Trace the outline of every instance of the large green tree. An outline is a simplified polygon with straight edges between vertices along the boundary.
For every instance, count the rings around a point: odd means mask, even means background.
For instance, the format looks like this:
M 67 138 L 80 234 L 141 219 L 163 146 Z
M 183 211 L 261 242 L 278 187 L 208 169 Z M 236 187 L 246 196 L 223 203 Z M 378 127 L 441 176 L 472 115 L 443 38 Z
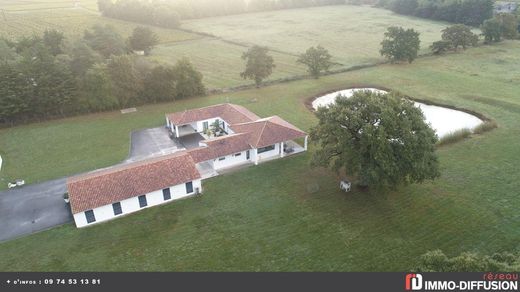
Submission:
M 176 81 L 177 77 L 176 69 L 169 66 L 155 66 L 151 71 L 146 77 L 144 81 L 144 88 L 143 93 L 147 100 L 151 102 L 166 101 L 170 101 L 175 100 L 177 93 L 176 89 L 177 83 Z
M 311 47 L 306 50 L 306 52 L 300 55 L 297 61 L 299 63 L 306 65 L 310 74 L 315 78 L 319 77 L 322 71 L 328 71 L 333 64 L 330 60 L 332 56 L 330 54 L 326 49 L 321 46 Z
M 501 41 L 502 35 L 502 30 L 501 23 L 495 18 L 485 20 L 481 27 L 482 33 L 484 37 L 486 43 L 497 42 Z
M 269 50 L 267 47 L 264 47 L 255 45 L 242 55 L 242 59 L 246 61 L 245 70 L 240 74 L 241 78 L 254 80 L 257 87 L 261 85 L 262 81 L 272 74 L 272 72 L 275 67 L 274 61 L 273 57 L 268 54 Z
M 501 13 L 495 16 L 495 17 L 500 24 L 502 37 L 506 39 L 514 39 L 518 38 L 519 32 L 518 33 L 519 23 L 518 16 L 508 13 Z
M 43 35 L 43 42 L 47 47 L 51 53 L 55 56 L 59 54 L 63 53 L 63 49 L 65 37 L 63 33 L 54 29 L 52 30 L 46 30 Z
M 203 76 L 192 64 L 188 58 L 182 58 L 175 64 L 173 68 L 174 76 L 176 84 L 175 88 L 176 98 L 183 98 L 205 94 L 205 87 L 202 82 Z
M 116 109 L 120 103 L 113 94 L 111 80 L 105 65 L 101 63 L 95 64 L 85 72 L 84 76 L 81 80 L 81 89 L 79 106 L 85 111 L 99 111 L 112 109 Z
M 26 78 L 18 69 L 14 64 L 4 63 L 0 63 L 0 122 L 6 123 L 11 125 L 19 119 L 24 117 L 31 110 L 32 87 Z
M 347 174 L 357 177 L 359 185 L 378 188 L 383 187 L 394 187 L 401 184 L 420 182 L 429 179 L 435 179 L 440 175 L 437 155 L 435 154 L 436 133 L 425 123 L 422 111 L 410 101 L 395 93 L 385 94 L 379 94 L 368 91 L 356 92 L 351 98 L 337 97 L 335 103 L 327 107 L 320 107 L 316 113 L 320 123 L 311 130 L 311 139 L 317 142 L 320 146 L 313 155 L 312 164 L 316 166 L 328 166 L 337 171 L 345 170 Z
M 399 27 L 392 26 L 388 28 L 384 35 L 384 39 L 381 43 L 382 49 L 381 47 L 380 54 L 383 56 L 387 57 L 392 63 L 402 61 L 407 61 L 410 63 L 417 58 L 418 51 L 420 47 L 419 33 L 413 29 L 406 29 Z
M 456 24 L 445 28 L 442 32 L 442 40 L 450 43 L 452 48 L 456 50 L 461 46 L 464 50 L 469 46 L 476 46 L 478 42 L 478 35 L 474 34 L 471 30 L 471 28 L 465 25 L 461 24 Z
M 107 71 L 111 81 L 113 95 L 117 98 L 119 105 L 123 108 L 134 103 L 138 100 L 139 93 L 141 92 L 142 88 L 141 78 L 135 68 L 132 58 L 126 55 L 120 56 L 113 56 L 107 65 Z
M 70 63 L 69 65 L 72 72 L 75 76 L 81 78 L 89 68 L 90 69 L 95 63 L 103 61 L 101 57 L 98 53 L 88 46 L 84 40 L 80 39 L 74 42 L 70 47 L 68 51 L 68 55 L 70 56 Z
M 138 26 L 133 31 L 132 35 L 129 37 L 128 42 L 131 49 L 137 51 L 143 51 L 147 56 L 156 44 L 157 45 L 159 40 L 158 36 L 150 29 L 146 27 Z
M 99 53 L 106 58 L 108 58 L 112 55 L 120 55 L 124 53 L 126 49 L 125 41 L 122 37 L 112 26 L 108 25 L 103 26 L 99 25 L 92 26 L 92 30 L 86 30 L 84 34 L 84 38 L 88 45 L 93 49 Z

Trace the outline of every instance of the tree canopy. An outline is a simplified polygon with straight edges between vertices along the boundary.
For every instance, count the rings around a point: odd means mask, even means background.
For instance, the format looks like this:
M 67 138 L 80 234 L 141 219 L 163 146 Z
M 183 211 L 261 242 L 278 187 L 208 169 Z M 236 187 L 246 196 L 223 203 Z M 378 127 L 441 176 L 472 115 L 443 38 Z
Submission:
M 273 57 L 268 54 L 269 49 L 266 47 L 255 45 L 242 55 L 242 59 L 246 61 L 245 70 L 239 74 L 243 79 L 249 79 L 254 80 L 257 87 L 259 87 L 263 80 L 270 76 L 275 66 Z
M 461 24 L 456 24 L 448 27 L 442 30 L 442 40 L 449 42 L 453 49 L 457 50 L 458 47 L 465 49 L 469 46 L 476 46 L 478 42 L 478 35 L 474 34 L 471 30 L 471 28 L 465 25 Z
M 409 15 L 425 18 L 456 23 L 460 23 L 472 26 L 477 26 L 483 23 L 487 19 L 491 18 L 493 15 L 494 0 L 464 0 L 450 1 L 428 0 L 379 0 L 378 5 L 386 8 L 400 14 Z
M 306 50 L 306 52 L 300 55 L 297 61 L 299 63 L 306 65 L 308 71 L 314 78 L 318 78 L 323 71 L 328 71 L 333 64 L 330 60 L 332 56 L 329 53 L 326 49 L 319 45 L 316 47 L 311 47 Z
M 93 26 L 91 30 L 86 30 L 84 33 L 84 39 L 90 47 L 99 53 L 106 58 L 108 58 L 112 55 L 119 55 L 124 54 L 126 50 L 126 46 L 124 41 L 121 35 L 111 26 L 107 24 L 106 26 L 97 25 Z
M 0 125 L 20 123 L 72 115 L 87 112 L 110 110 L 130 106 L 140 105 L 149 102 L 168 101 L 203 94 L 202 74 L 194 68 L 188 59 L 181 59 L 174 65 L 159 65 L 149 62 L 146 58 L 130 54 L 125 50 L 115 50 L 110 46 L 100 45 L 104 37 L 112 35 L 111 39 L 121 40 L 120 36 L 113 31 L 109 33 L 95 31 L 87 33 L 87 39 L 68 40 L 58 32 L 49 31 L 42 36 L 25 37 L 15 41 L 0 39 Z
M 420 46 L 419 32 L 418 32 L 413 29 L 406 29 L 399 27 L 392 26 L 388 28 L 384 35 L 384 39 L 381 43 L 382 49 L 381 47 L 380 54 L 386 57 L 391 60 L 391 62 L 407 61 L 410 63 L 417 58 L 417 56 Z
M 327 166 L 337 171 L 345 170 L 348 174 L 356 177 L 360 185 L 378 188 L 383 187 L 394 187 L 401 184 L 414 183 L 436 178 L 440 175 L 437 155 L 434 150 L 437 137 L 434 131 L 426 124 L 421 110 L 415 107 L 413 103 L 397 93 L 381 94 L 364 91 L 355 93 L 350 99 L 338 96 L 335 103 L 327 107 L 320 107 L 316 113 L 320 123 L 311 130 L 310 137 L 320 145 L 314 154 L 312 160 L 312 166 Z
M 501 41 L 502 35 L 502 28 L 500 22 L 495 18 L 494 18 L 486 20 L 482 25 L 481 28 L 486 43 L 497 42 Z
M 150 29 L 146 27 L 138 26 L 133 31 L 132 35 L 128 38 L 128 42 L 131 49 L 137 51 L 143 51 L 147 56 L 154 46 L 158 44 L 159 39 L 157 35 Z

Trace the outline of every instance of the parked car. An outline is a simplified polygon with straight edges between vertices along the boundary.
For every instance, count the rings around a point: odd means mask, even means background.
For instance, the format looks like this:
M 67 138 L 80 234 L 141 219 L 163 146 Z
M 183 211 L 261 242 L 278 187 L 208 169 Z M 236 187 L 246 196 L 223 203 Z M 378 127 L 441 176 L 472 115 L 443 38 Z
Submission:
M 349 192 L 351 189 L 351 185 L 352 185 L 350 181 L 346 180 L 342 180 L 341 182 L 340 180 L 340 189 L 346 192 Z
M 8 184 L 8 188 L 10 189 L 16 187 L 23 186 L 25 183 L 26 182 L 22 179 L 18 179 L 13 182 L 9 182 Z

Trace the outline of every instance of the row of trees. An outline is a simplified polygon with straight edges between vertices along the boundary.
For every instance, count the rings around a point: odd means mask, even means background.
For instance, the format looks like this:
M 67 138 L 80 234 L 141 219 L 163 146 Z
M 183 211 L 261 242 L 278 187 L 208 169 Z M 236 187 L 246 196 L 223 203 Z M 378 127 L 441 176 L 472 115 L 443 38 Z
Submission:
M 183 0 L 171 2 L 157 1 L 129 0 L 98 0 L 98 8 L 104 16 L 108 17 L 171 28 L 177 27 L 180 23 L 180 19 L 188 19 L 253 12 L 295 8 L 315 6 L 334 5 L 345 4 L 345 0 L 236 0 Z
M 384 39 L 381 43 L 382 47 L 380 51 L 381 55 L 386 57 L 392 62 L 408 61 L 410 63 L 417 58 L 418 52 L 420 48 L 420 33 L 412 29 L 405 29 L 401 27 L 389 27 L 384 35 Z M 471 46 L 477 46 L 479 41 L 479 35 L 475 34 L 469 26 L 462 24 L 455 24 L 442 29 L 442 39 L 433 43 L 430 47 L 433 54 L 442 54 L 448 51 L 456 51 L 460 48 L 465 49 Z M 500 14 L 492 18 L 485 21 L 481 28 L 486 43 L 495 42 L 499 41 L 503 38 L 508 39 L 516 39 L 519 35 L 517 28 L 519 23 L 517 17 L 511 14 Z
M 242 59 L 246 61 L 245 70 L 239 74 L 242 78 L 247 79 L 254 80 L 257 87 L 261 85 L 262 81 L 269 77 L 272 74 L 273 70 L 276 66 L 273 58 L 269 53 L 269 48 L 255 45 L 242 54 Z M 299 56 L 297 62 L 306 66 L 309 74 L 315 78 L 317 78 L 324 72 L 328 71 L 333 64 L 330 60 L 332 57 L 326 49 L 320 46 L 315 47 L 311 47 L 304 53 Z
M 425 18 L 464 24 L 472 26 L 477 26 L 493 16 L 493 0 L 380 0 L 378 5 L 400 14 L 409 15 Z
M 116 109 L 153 102 L 168 101 L 203 94 L 205 90 L 202 81 L 202 75 L 192 65 L 188 59 L 182 59 L 172 66 L 162 66 L 151 63 L 142 57 L 131 54 L 121 36 L 109 26 L 97 27 L 85 32 L 82 39 L 70 40 L 57 30 L 46 31 L 43 35 L 20 39 L 16 41 L 0 40 L 0 123 L 11 124 L 35 120 L 42 120 L 58 116 L 68 116 L 81 113 Z M 138 43 L 139 33 L 135 33 L 131 38 Z

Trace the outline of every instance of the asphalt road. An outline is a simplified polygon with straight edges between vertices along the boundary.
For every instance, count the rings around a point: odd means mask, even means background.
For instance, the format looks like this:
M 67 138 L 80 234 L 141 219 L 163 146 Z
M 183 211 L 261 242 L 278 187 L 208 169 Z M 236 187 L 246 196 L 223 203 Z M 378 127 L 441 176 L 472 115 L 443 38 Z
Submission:
M 65 182 L 66 178 L 59 179 L 31 185 L 26 185 L 22 187 L 0 192 L 0 241 L 4 241 L 43 230 L 72 221 L 72 216 L 69 206 L 63 201 L 63 195 L 66 190 Z
M 63 195 L 66 191 L 66 183 L 67 177 L 63 178 L 25 186 L 4 191 L 0 191 L 0 241 L 10 240 L 25 235 L 44 230 L 73 221 L 69 205 L 64 202 Z M 131 144 L 129 157 L 122 164 L 140 160 L 156 156 L 163 155 L 184 149 L 182 145 L 176 141 L 172 141 L 168 136 L 167 130 L 163 127 L 154 128 L 136 131 L 131 134 Z

